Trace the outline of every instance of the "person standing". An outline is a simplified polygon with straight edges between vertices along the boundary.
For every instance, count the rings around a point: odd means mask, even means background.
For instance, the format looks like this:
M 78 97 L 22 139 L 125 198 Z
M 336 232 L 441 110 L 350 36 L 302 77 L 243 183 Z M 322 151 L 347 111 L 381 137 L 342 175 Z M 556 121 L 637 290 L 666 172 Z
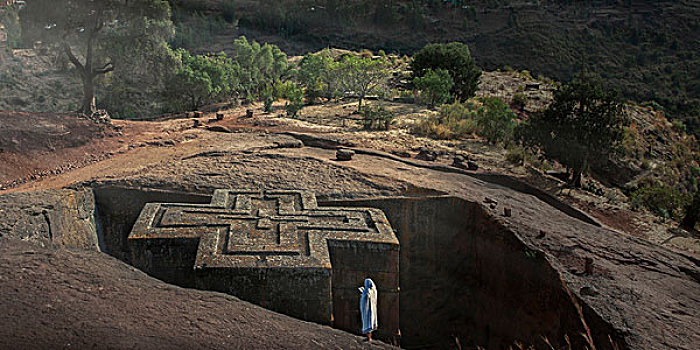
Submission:
M 373 281 L 368 277 L 364 282 L 364 287 L 359 287 L 359 289 L 362 294 L 360 301 L 360 308 L 362 323 L 362 334 L 366 335 L 369 342 L 372 338 L 372 332 L 378 328 L 377 305 L 377 288 Z

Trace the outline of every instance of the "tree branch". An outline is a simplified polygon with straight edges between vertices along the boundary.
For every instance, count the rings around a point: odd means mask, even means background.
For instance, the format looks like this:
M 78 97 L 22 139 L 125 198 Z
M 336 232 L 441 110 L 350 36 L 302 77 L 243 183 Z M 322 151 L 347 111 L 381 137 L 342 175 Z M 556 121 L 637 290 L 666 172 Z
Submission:
M 102 67 L 103 68 L 95 69 L 93 72 L 96 74 L 105 74 L 114 70 L 114 66 L 113 66 L 112 62 L 109 62 Z
M 73 54 L 69 44 L 65 41 L 63 44 L 64 53 L 65 52 L 72 64 L 73 63 L 81 72 L 81 73 L 85 71 L 85 67 L 80 62 L 74 54 Z

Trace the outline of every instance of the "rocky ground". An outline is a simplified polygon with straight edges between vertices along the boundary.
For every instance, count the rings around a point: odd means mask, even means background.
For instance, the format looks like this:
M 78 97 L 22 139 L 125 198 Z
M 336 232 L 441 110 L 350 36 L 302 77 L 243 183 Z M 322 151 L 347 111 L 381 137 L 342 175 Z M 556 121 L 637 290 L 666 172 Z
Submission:
M 380 342 L 368 343 L 361 337 L 275 313 L 225 294 L 175 287 L 150 277 L 140 271 L 104 254 L 93 252 L 43 248 L 21 241 L 0 240 L 0 294 L 4 296 L 0 301 L 0 348 L 7 349 L 298 349 L 382 349 L 391 347 Z
M 32 157 L 22 157 L 24 149 L 6 149 L 0 155 L 19 159 L 29 171 L 3 170 L 0 207 L 7 222 L 0 226 L 0 266 L 6 303 L 0 316 L 15 323 L 3 329 L 5 344 L 24 344 L 30 339 L 42 339 L 37 348 L 52 348 L 60 344 L 80 344 L 80 348 L 109 344 L 119 348 L 134 346 L 141 348 L 200 345 L 214 348 L 230 335 L 232 347 L 334 347 L 347 348 L 366 346 L 358 338 L 280 316 L 218 294 L 186 290 L 164 285 L 103 254 L 29 246 L 15 239 L 53 246 L 91 248 L 82 240 L 68 240 L 61 231 L 86 231 L 76 227 L 89 224 L 89 218 L 80 218 L 79 198 L 72 201 L 59 200 L 37 203 L 45 192 L 69 187 L 79 191 L 88 184 L 105 183 L 202 193 L 225 187 L 304 188 L 315 192 L 321 199 L 362 198 L 397 195 L 448 194 L 481 204 L 495 220 L 502 223 L 522 242 L 553 266 L 592 319 L 607 323 L 629 348 L 663 349 L 668 348 L 689 349 L 700 341 L 697 325 L 700 289 L 697 239 L 685 234 L 665 241 L 665 248 L 626 211 L 619 209 L 613 219 L 604 207 L 589 207 L 586 197 L 574 196 L 570 202 L 582 201 L 576 211 L 549 193 L 533 191 L 488 173 L 504 169 L 497 150 L 478 141 L 454 144 L 414 136 L 400 129 L 379 133 L 360 132 L 351 124 L 324 123 L 313 117 L 330 111 L 310 109 L 298 119 L 287 119 L 277 113 L 265 114 L 256 105 L 225 111 L 223 122 L 208 113 L 195 121 L 187 118 L 150 122 L 116 121 L 84 142 L 35 149 Z M 55 117 L 48 134 L 71 125 L 71 133 L 79 134 L 93 127 L 69 116 Z M 455 152 L 463 152 L 480 164 L 480 170 L 470 172 L 449 166 Z M 419 148 L 428 146 L 443 150 L 433 163 L 415 159 Z M 61 223 L 52 214 L 67 207 L 83 224 Z M 337 161 L 334 147 L 340 144 L 357 150 L 351 161 Z M 585 211 L 604 223 L 619 223 L 616 231 L 586 223 Z M 78 164 L 66 171 L 50 171 L 69 162 Z M 24 119 L 41 121 L 44 116 L 27 114 Z M 245 118 L 245 108 L 253 108 L 254 118 Z M 15 130 L 8 140 L 26 137 Z M 592 260 L 594 268 L 587 272 L 583 263 Z M 133 338 L 113 336 L 133 332 Z M 503 171 L 516 175 L 524 170 Z M 343 108 L 350 117 L 352 108 Z M 406 152 L 394 156 L 390 151 Z M 398 105 L 391 108 L 414 108 Z M 52 157 L 57 163 L 44 161 Z

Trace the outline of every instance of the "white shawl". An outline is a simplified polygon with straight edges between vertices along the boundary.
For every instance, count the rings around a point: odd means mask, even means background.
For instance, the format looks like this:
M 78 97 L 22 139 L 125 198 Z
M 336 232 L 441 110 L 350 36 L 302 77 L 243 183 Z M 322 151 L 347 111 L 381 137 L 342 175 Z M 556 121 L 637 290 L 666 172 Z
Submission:
M 367 278 L 364 282 L 364 287 L 359 287 L 359 289 L 362 294 L 360 301 L 360 307 L 362 322 L 362 333 L 366 334 L 370 333 L 378 328 L 377 307 L 377 289 L 374 283 L 371 279 Z

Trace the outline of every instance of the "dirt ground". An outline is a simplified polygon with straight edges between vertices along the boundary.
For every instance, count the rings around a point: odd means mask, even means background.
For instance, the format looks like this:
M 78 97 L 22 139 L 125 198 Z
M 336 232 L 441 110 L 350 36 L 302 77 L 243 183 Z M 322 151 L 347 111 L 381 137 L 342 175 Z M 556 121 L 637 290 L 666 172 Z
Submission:
M 625 204 L 581 190 L 561 190 L 563 183 L 531 167 L 519 166 L 505 161 L 505 149 L 482 142 L 476 135 L 472 140 L 447 141 L 430 139 L 411 133 L 411 125 L 431 111 L 411 105 L 392 103 L 386 105 L 400 116 L 396 126 L 388 131 L 371 132 L 362 130 L 355 114 L 356 102 L 342 102 L 306 107 L 296 119 L 286 118 L 281 101 L 277 103 L 272 113 L 264 113 L 260 105 L 243 106 L 224 111 L 224 121 L 216 121 L 214 113 L 208 113 L 199 119 L 200 127 L 193 127 L 195 119 L 174 119 L 152 122 L 113 120 L 113 126 L 95 124 L 71 115 L 38 114 L 5 112 L 0 120 L 3 130 L 0 136 L 0 158 L 4 165 L 0 169 L 0 193 L 65 187 L 77 183 L 99 179 L 119 179 L 150 171 L 158 165 L 206 151 L 214 146 L 232 153 L 251 153 L 267 148 L 279 148 L 279 140 L 272 140 L 274 135 L 290 131 L 311 133 L 342 140 L 348 144 L 413 157 L 422 149 L 428 149 L 439 154 L 434 164 L 450 165 L 454 155 L 461 155 L 476 162 L 482 171 L 506 174 L 520 178 L 533 185 L 557 195 L 562 200 L 589 214 L 611 229 L 696 255 L 700 253 L 700 238 L 697 233 L 680 230 L 674 222 L 660 219 L 649 213 L 629 210 Z M 388 179 L 377 179 L 380 188 L 394 189 L 407 186 Z M 252 170 L 251 178 L 261 178 L 270 165 L 261 165 Z M 254 111 L 254 118 L 245 118 L 247 108 Z M 209 131 L 210 127 L 224 127 L 224 132 Z M 209 173 L 212 183 L 221 183 Z M 177 176 L 173 176 L 173 182 L 180 182 Z M 303 183 L 316 182 L 299 179 Z M 206 177 L 207 169 L 201 171 Z M 181 174 L 180 179 L 189 177 Z

